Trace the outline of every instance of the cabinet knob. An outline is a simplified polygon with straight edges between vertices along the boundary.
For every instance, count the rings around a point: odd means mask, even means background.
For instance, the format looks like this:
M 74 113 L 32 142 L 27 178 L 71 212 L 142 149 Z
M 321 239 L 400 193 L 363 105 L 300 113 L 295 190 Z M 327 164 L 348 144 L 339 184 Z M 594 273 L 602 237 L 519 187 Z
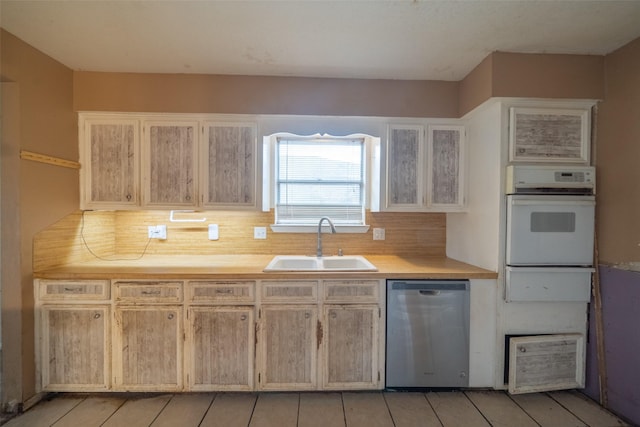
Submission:
M 130 201 L 132 197 L 131 194 L 127 194 L 126 197 L 127 201 Z
M 527 353 L 525 352 L 527 351 L 525 347 L 521 346 L 523 347 L 519 347 L 519 351 L 523 353 Z
M 305 312 L 305 319 L 309 319 L 311 315 L 309 315 L 311 314 L 307 312 L 306 314 Z
M 174 314 L 173 313 L 169 313 L 171 314 L 168 314 L 168 319 L 171 320 L 174 318 Z
M 243 321 L 247 319 L 247 316 L 243 314 L 243 315 L 239 318 Z
M 336 312 L 332 312 L 331 314 L 331 318 L 334 319 L 338 316 L 337 315 Z
M 95 313 L 93 317 L 95 318 L 93 319 L 98 319 L 102 316 L 101 315 L 100 313 Z

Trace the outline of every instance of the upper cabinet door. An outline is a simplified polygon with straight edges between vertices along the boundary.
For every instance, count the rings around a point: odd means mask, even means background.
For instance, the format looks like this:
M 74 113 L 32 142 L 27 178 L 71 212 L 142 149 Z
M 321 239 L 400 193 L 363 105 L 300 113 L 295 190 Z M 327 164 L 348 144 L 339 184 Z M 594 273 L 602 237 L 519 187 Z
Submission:
M 423 168 L 424 145 L 423 140 L 424 130 L 423 126 L 407 125 L 390 125 L 388 133 L 386 181 L 386 207 L 390 210 L 405 210 L 410 211 L 421 210 L 424 203 Z
M 464 201 L 463 193 L 464 175 L 464 142 L 465 130 L 463 126 L 435 125 L 429 127 L 429 133 L 428 144 L 429 150 L 428 154 L 430 183 L 428 193 L 428 199 L 432 208 L 445 210 L 463 207 Z
M 464 205 L 464 149 L 465 127 L 458 125 L 428 125 L 427 140 L 424 140 L 424 127 L 420 125 L 390 125 L 388 133 L 386 171 L 386 199 L 385 210 L 390 211 L 436 212 L 459 211 Z
M 202 155 L 202 180 L 203 206 L 211 207 L 256 208 L 256 186 L 257 150 L 256 125 L 252 123 L 236 123 L 206 122 L 203 128 Z
M 157 208 L 194 207 L 198 205 L 196 181 L 197 171 L 196 153 L 197 147 L 198 121 L 146 121 L 144 125 L 143 144 L 143 181 L 144 185 L 143 200 L 143 206 Z
M 589 164 L 590 144 L 590 109 L 517 108 L 513 106 L 510 110 L 510 118 L 509 161 L 514 162 L 555 162 Z
M 81 209 L 111 209 L 115 208 L 126 209 L 134 208 L 139 202 L 139 181 L 138 177 L 139 147 L 139 120 L 110 118 L 81 120 L 80 132 L 81 130 L 80 152 L 82 165 L 81 172 Z

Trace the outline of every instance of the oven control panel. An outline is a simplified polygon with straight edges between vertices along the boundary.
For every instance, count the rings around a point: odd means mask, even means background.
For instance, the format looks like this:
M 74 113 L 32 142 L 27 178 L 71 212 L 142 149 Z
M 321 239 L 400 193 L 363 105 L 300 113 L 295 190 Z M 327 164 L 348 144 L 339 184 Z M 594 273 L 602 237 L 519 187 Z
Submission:
M 595 168 L 590 166 L 540 165 L 511 165 L 507 167 L 506 180 L 506 194 L 541 193 L 569 193 L 573 192 L 581 194 L 595 194 Z

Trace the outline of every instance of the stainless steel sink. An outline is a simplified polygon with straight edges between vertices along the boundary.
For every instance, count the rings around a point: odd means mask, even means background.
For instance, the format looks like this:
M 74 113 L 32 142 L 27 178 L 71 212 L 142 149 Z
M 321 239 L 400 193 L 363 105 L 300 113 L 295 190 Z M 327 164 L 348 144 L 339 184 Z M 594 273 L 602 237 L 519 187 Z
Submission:
M 280 255 L 274 257 L 270 263 L 264 269 L 265 272 L 292 271 L 324 272 L 331 271 L 377 271 L 377 268 L 363 256 L 337 256 L 317 257 L 289 255 Z

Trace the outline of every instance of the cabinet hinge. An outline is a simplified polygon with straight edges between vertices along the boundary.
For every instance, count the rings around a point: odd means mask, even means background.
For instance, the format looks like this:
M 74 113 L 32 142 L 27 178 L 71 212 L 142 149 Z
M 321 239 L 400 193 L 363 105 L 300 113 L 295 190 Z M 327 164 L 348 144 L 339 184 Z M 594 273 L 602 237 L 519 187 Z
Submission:
M 378 309 L 379 318 L 381 318 L 381 309 L 379 306 Z
M 258 373 L 258 382 L 260 385 L 261 381 L 261 373 Z
M 261 318 L 261 309 L 259 309 L 258 314 L 258 318 Z
M 379 382 L 381 379 L 380 371 L 378 371 L 377 376 L 377 381 Z

